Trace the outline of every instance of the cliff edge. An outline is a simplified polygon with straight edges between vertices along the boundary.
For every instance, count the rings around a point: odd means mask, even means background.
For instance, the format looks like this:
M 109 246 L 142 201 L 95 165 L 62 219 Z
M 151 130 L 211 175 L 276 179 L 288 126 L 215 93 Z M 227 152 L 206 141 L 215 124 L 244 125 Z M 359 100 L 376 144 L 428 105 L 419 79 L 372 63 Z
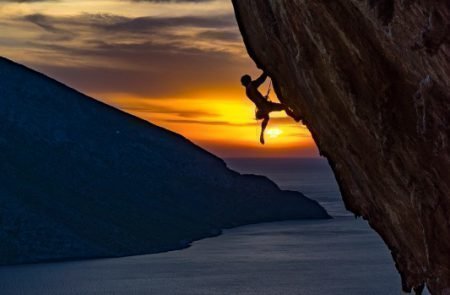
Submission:
M 232 0 L 238 22 L 249 53 L 259 67 L 268 72 L 273 79 L 276 91 L 281 101 L 302 115 L 322 154 L 327 157 L 337 179 L 347 208 L 367 220 L 383 239 L 391 251 L 402 278 L 403 290 L 421 292 L 425 285 L 434 294 L 450 294 L 450 53 L 450 2 L 446 0 L 338 0 L 332 1 L 276 0 Z

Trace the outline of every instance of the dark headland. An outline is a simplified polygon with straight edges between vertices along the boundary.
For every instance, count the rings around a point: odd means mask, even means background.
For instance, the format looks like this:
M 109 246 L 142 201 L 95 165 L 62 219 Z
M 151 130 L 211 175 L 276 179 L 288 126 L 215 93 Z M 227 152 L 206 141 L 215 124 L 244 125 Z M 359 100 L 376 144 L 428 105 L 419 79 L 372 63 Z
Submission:
M 297 192 L 282 191 L 270 180 L 261 176 L 241 175 L 227 168 L 224 162 L 181 136 L 97 101 L 41 74 L 6 59 L 0 58 L 0 240 L 0 264 L 34 263 L 44 261 L 123 256 L 158 252 L 186 247 L 191 241 L 218 234 L 221 229 L 247 224 L 270 221 L 329 218 L 327 212 L 316 202 Z

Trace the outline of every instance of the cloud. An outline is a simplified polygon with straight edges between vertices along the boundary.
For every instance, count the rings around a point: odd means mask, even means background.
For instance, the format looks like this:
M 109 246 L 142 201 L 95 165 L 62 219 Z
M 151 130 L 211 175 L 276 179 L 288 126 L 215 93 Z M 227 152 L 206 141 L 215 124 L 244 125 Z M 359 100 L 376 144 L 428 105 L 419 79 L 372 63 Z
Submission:
M 209 30 L 201 32 L 197 34 L 197 37 L 202 38 L 204 38 L 212 40 L 233 41 L 239 41 L 241 40 L 241 36 L 239 32 L 238 31 L 234 29 L 230 30 Z
M 217 29 L 232 28 L 237 29 L 235 21 L 232 14 L 228 14 L 216 15 L 212 17 L 204 16 L 187 16 L 165 17 L 141 17 L 131 18 L 118 15 L 104 14 L 84 14 L 72 16 L 62 16 L 58 17 L 37 13 L 24 16 L 23 20 L 31 22 L 46 29 L 55 30 L 57 26 L 80 26 L 88 28 L 92 30 L 99 29 L 109 31 L 112 33 L 118 32 L 139 33 L 145 33 L 150 31 L 159 32 L 164 29 L 170 28 L 183 27 L 183 28 L 190 27 L 211 29 L 215 28 Z
M 115 23 L 103 24 L 99 24 L 104 30 L 116 30 L 128 32 L 142 32 L 159 30 L 164 28 L 177 27 L 215 28 L 234 27 L 235 23 L 233 16 L 230 14 L 225 14 L 212 17 L 200 16 L 163 17 L 141 17 L 123 20 Z
M 194 3 L 211 2 L 215 0 L 131 0 L 129 1 L 136 2 L 146 2 L 163 3 L 181 3 L 185 2 Z
M 207 2 L 218 1 L 216 0 L 115 0 L 118 1 L 139 2 L 143 2 L 164 3 L 184 3 L 182 2 L 189 3 L 198 3 Z M 62 0 L 1 0 L 0 3 L 3 2 L 14 2 L 18 3 L 37 2 L 58 2 Z
M 4 20 L 7 28 L 17 28 L 26 32 L 22 41 L 19 34 L 10 35 L 16 42 L 7 42 L 7 37 L 3 37 L 0 48 L 3 52 L 25 52 L 24 58 L 27 64 L 85 92 L 99 94 L 122 93 L 140 97 L 165 98 L 191 94 L 198 89 L 213 89 L 217 92 L 235 87 L 237 78 L 253 64 L 247 57 L 230 5 L 230 11 L 214 10 L 194 14 L 188 11 L 184 14 L 176 15 L 139 16 L 135 17 L 97 12 L 71 15 L 65 14 L 45 14 L 45 10 L 33 9 L 36 13 L 21 16 L 15 15 L 12 19 Z M 117 2 L 126 2 L 126 0 L 117 0 Z
M 30 44 L 33 48 L 37 48 L 54 56 L 56 51 L 58 55 L 82 58 L 84 64 L 80 66 L 66 66 L 46 64 L 39 62 L 34 65 L 38 68 L 65 81 L 70 81 L 74 87 L 87 91 L 112 93 L 110 92 L 128 93 L 145 97 L 171 97 L 191 92 L 196 89 L 207 88 L 223 88 L 230 87 L 237 82 L 232 78 L 239 76 L 249 65 L 249 60 L 238 59 L 228 52 L 203 50 L 198 48 L 186 48 L 176 42 L 172 44 L 161 44 L 145 41 L 141 43 L 124 44 L 107 43 L 93 40 L 89 46 L 80 48 L 39 42 Z M 99 60 L 106 61 L 100 64 Z
M 193 119 L 169 119 L 163 120 L 170 123 L 193 124 L 209 125 L 232 126 L 241 127 L 250 126 L 254 126 L 260 124 L 260 121 L 255 120 L 251 122 L 247 123 L 237 123 L 226 121 L 220 120 L 216 120 L 194 119 L 196 116 L 193 116 Z M 289 125 L 294 125 L 300 127 L 307 128 L 303 125 L 298 124 L 300 123 L 295 123 L 292 118 L 285 117 L 281 118 L 270 118 L 270 124 Z M 158 113 L 149 109 L 148 111 L 151 113 Z
M 126 2 L 124 1 L 131 2 L 137 2 L 158 3 L 168 3 L 166 4 L 175 3 L 198 3 L 213 2 L 218 0 L 115 0 L 118 2 Z M 59 2 L 62 0 L 0 0 L 0 5 L 2 2 L 13 3 L 24 3 L 43 2 Z
M 243 155 L 236 146 L 242 139 L 217 141 L 221 135 L 219 130 L 258 130 L 260 123 L 252 119 L 252 105 L 244 100 L 245 94 L 238 81 L 242 73 L 252 72 L 254 65 L 247 55 L 237 26 L 230 1 L 226 0 L 121 0 L 95 1 L 62 0 L 0 0 L 1 17 L 0 22 L 0 50 L 2 54 L 34 68 L 81 91 L 141 117 L 169 126 L 197 141 L 215 137 L 214 142 L 202 142 L 216 151 L 225 150 L 222 154 Z M 298 126 L 289 118 L 271 118 L 271 124 Z M 252 156 L 269 149 L 255 149 L 248 153 Z M 238 104 L 237 99 L 249 106 L 247 110 Z M 292 136 L 288 132 L 292 128 L 286 129 L 285 136 Z M 254 148 L 258 144 L 255 138 Z
M 83 91 L 99 93 L 126 93 L 144 97 L 171 97 L 203 88 L 225 89 L 233 86 L 240 74 L 252 64 L 246 57 L 234 18 L 230 12 L 221 12 L 215 15 L 193 15 L 161 17 L 129 17 L 101 13 L 66 16 L 59 16 L 37 13 L 15 18 L 9 26 L 22 26 L 27 23 L 35 26 L 36 38 L 25 38 L 26 47 L 30 53 L 29 57 L 32 66 L 53 76 Z
M 128 106 L 124 109 L 130 112 L 136 112 L 150 114 L 170 114 L 179 117 L 189 119 L 201 117 L 216 117 L 217 114 L 209 111 L 201 110 L 203 109 L 194 110 L 180 109 L 175 105 L 170 107 L 166 105 L 160 105 L 149 103 L 149 101 L 144 99 L 136 99 L 127 101 Z
M 67 30 L 60 29 L 56 27 L 55 26 L 51 18 L 45 15 L 41 14 L 31 14 L 33 15 L 28 15 L 24 17 L 25 20 L 30 22 L 36 25 L 49 32 L 60 34 L 64 34 L 73 35 L 73 33 Z
M 19 3 L 24 3 L 41 2 L 57 2 L 61 0 L 1 0 L 0 3 L 2 2 Z
M 167 119 L 163 121 L 170 123 L 191 124 L 211 125 L 216 126 L 240 126 L 238 127 L 245 126 L 252 126 L 256 124 L 254 123 L 235 123 L 226 121 L 214 120 L 209 120 L 189 119 Z
M 15 20 L 18 22 L 29 22 L 50 33 L 58 34 L 68 36 L 74 36 L 79 32 L 84 34 L 85 39 L 90 37 L 91 40 L 109 40 L 117 42 L 123 39 L 137 38 L 138 41 L 147 40 L 160 41 L 164 41 L 171 43 L 175 41 L 185 41 L 184 43 L 189 44 L 193 47 L 205 40 L 217 42 L 209 43 L 209 47 L 217 49 L 219 44 L 225 52 L 228 49 L 234 50 L 238 47 L 242 48 L 241 41 L 234 18 L 231 14 L 227 14 L 217 15 L 213 17 L 199 16 L 157 17 L 141 17 L 131 18 L 118 15 L 104 14 L 84 14 L 73 16 L 64 16 L 58 17 L 38 13 L 23 16 Z M 202 47 L 204 48 L 206 43 L 203 42 Z

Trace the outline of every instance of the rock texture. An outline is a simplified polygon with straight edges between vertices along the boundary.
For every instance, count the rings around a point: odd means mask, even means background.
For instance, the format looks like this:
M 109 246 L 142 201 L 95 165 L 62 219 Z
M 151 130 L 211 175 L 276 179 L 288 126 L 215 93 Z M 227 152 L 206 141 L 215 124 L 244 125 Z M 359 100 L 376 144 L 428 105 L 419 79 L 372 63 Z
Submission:
M 425 284 L 433 294 L 450 294 L 450 35 L 450 2 L 446 0 L 316 0 L 233 0 L 237 19 L 249 53 L 259 67 L 267 71 L 273 79 L 279 99 L 302 115 L 322 154 L 327 157 L 335 173 L 347 208 L 357 215 L 363 216 L 382 237 L 390 249 L 402 278 L 404 292 L 414 289 L 419 293 Z
M 40 74 L 0 57 L 0 264 L 10 264 L 93 257 L 121 256 L 157 252 L 186 247 L 191 241 L 220 233 L 220 229 L 245 224 L 277 220 L 330 217 L 318 203 L 296 192 L 281 191 L 274 183 L 264 177 L 240 174 L 228 169 L 223 161 L 176 134 L 101 103 Z

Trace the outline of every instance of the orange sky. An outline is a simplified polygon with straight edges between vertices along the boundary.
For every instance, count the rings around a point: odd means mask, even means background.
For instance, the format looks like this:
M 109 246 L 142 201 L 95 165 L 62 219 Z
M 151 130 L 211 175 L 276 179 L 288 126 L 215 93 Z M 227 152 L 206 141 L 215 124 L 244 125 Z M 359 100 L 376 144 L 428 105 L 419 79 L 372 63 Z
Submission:
M 222 157 L 309 157 L 318 155 L 314 144 L 307 129 L 291 120 L 281 113 L 274 115 L 269 125 L 265 146 L 259 145 L 259 125 L 254 119 L 254 107 L 245 97 L 244 90 L 238 81 L 243 73 L 259 74 L 252 61 L 247 55 L 234 18 L 231 3 L 227 0 L 157 0 L 44 0 L 22 1 L 9 0 L 0 2 L 0 51 L 2 55 L 41 71 L 85 93 L 140 117 L 181 134 L 203 147 Z M 265 92 L 268 86 L 264 85 L 261 92 Z

